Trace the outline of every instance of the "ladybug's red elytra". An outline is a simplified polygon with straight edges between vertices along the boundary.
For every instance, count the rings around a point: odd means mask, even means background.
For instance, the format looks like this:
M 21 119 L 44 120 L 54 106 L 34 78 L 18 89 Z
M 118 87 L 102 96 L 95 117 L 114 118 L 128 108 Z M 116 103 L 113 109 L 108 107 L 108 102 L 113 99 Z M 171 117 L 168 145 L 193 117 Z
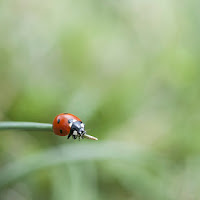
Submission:
M 84 136 L 89 136 L 85 134 L 87 133 L 86 132 L 85 129 L 85 125 L 79 118 L 72 114 L 68 113 L 63 113 L 56 116 L 53 122 L 53 131 L 56 135 L 63 136 L 67 136 L 68 134 L 68 139 L 72 136 L 75 140 L 78 136 L 79 140 L 80 138 L 84 138 Z M 92 139 L 91 137 L 90 139 Z

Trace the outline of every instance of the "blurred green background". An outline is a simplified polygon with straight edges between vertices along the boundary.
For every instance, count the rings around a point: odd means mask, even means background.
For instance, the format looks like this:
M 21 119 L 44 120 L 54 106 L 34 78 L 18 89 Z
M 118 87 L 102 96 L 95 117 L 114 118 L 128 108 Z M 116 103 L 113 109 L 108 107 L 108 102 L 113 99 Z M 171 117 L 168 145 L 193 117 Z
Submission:
M 99 137 L 99 141 L 77 140 L 68 140 L 64 137 L 60 137 L 48 132 L 1 131 L 0 146 L 0 200 L 38 200 L 42 199 L 55 200 L 100 200 L 105 199 L 120 200 L 124 199 L 133 200 L 195 200 L 200 199 L 200 83 L 200 59 L 199 55 L 200 41 L 200 2 L 196 0 L 165 0 L 161 1 L 135 0 L 104 1 L 92 0 L 54 0 L 46 1 L 32 0 L 28 1 L 24 0 L 12 1 L 0 0 L 0 121 L 27 121 L 51 123 L 56 115 L 63 112 L 73 113 L 82 119 L 85 124 L 89 134 Z

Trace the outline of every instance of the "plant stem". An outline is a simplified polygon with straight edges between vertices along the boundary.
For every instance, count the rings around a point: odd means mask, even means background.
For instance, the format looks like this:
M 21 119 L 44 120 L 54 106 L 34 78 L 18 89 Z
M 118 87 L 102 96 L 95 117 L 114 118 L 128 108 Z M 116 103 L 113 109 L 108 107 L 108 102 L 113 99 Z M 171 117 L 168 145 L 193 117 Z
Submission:
M 15 129 L 22 130 L 26 130 L 31 131 L 29 130 L 36 131 L 53 131 L 52 126 L 52 124 L 44 123 L 27 122 L 0 122 L 0 130 L 6 130 Z M 82 137 L 88 138 L 86 139 L 98 140 L 98 139 L 92 136 L 86 134 Z
M 52 124 L 44 123 L 27 122 L 0 122 L 0 130 L 7 130 L 12 129 L 25 130 L 46 131 L 53 131 L 52 126 Z

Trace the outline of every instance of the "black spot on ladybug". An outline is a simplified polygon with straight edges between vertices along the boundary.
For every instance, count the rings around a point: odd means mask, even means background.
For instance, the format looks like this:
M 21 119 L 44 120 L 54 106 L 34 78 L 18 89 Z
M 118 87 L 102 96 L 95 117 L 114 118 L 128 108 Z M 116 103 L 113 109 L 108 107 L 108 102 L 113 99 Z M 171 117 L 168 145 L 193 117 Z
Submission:
M 61 135 L 62 134 L 62 130 L 60 130 Z
M 58 119 L 57 121 L 58 125 L 60 123 L 60 119 Z

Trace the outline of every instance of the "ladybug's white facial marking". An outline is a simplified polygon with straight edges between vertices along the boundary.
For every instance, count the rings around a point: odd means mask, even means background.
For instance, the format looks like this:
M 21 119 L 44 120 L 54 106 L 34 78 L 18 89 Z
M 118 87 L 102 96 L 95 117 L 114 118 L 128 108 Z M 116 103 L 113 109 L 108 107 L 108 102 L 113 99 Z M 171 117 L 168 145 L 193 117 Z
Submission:
M 73 135 L 78 135 L 77 131 L 73 131 Z
M 82 122 L 81 124 L 81 128 L 84 128 L 84 124 Z

